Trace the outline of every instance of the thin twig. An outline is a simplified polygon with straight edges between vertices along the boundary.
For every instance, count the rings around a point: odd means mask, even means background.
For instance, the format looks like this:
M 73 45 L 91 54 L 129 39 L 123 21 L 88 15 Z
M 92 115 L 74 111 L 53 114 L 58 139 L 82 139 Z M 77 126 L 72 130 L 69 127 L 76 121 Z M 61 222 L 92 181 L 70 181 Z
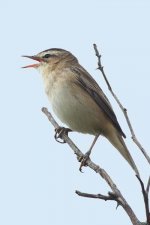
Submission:
M 150 165 L 150 158 L 147 153 L 145 149 L 142 146 L 136 137 L 135 133 L 131 124 L 127 111 L 128 110 L 124 107 L 123 106 L 120 101 L 116 95 L 113 91 L 111 86 L 108 80 L 104 71 L 104 69 L 101 62 L 101 55 L 100 55 L 96 44 L 93 44 L 93 45 L 95 52 L 96 57 L 97 55 L 98 63 L 98 68 L 101 72 L 104 78 L 109 90 L 116 101 L 121 109 L 124 115 L 130 131 L 132 137 L 131 137 L 134 142 L 138 147 L 141 151 L 147 160 Z
M 86 163 L 88 167 L 95 171 L 98 174 L 105 180 L 113 192 L 113 193 L 119 200 L 120 205 L 122 206 L 128 215 L 133 225 L 141 225 L 140 221 L 138 219 L 130 206 L 124 198 L 120 191 L 117 187 L 116 185 L 104 169 L 100 168 L 101 167 L 97 165 L 89 159 L 88 159 Z M 77 158 L 83 157 L 84 155 L 77 147 L 69 137 L 64 133 L 61 136 L 61 137 L 70 147 L 77 156 Z M 42 112 L 46 115 L 48 119 L 56 129 L 57 128 L 60 126 L 58 124 L 53 117 L 50 112 L 48 112 L 47 108 L 42 108 Z
M 150 184 L 150 177 L 149 177 L 146 190 L 147 194 L 149 194 Z
M 149 202 L 148 193 L 147 189 L 145 190 L 144 184 L 140 177 L 137 175 L 136 176 L 138 179 L 140 183 L 142 191 L 144 202 L 146 214 L 147 221 L 147 225 L 150 225 L 150 215 Z M 149 185 L 149 180 L 148 183 L 147 188 Z
M 100 194 L 92 194 L 81 192 L 77 190 L 76 189 L 75 193 L 80 196 L 83 197 L 92 198 L 97 199 L 101 199 L 107 201 L 108 200 L 112 200 L 117 202 L 117 204 L 120 204 L 118 198 L 119 197 L 113 194 L 115 193 L 110 192 L 109 191 L 108 196 Z

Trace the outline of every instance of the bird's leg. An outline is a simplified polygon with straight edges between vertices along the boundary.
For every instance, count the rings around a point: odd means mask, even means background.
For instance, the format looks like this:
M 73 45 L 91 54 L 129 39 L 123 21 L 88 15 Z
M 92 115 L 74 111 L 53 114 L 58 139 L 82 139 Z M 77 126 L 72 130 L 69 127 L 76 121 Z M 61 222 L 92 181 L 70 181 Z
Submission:
M 68 133 L 72 131 L 71 129 L 63 127 L 59 127 L 55 129 L 55 133 L 54 137 L 56 141 L 63 144 L 63 143 L 67 143 L 63 140 L 61 141 L 58 139 L 62 139 L 62 135 L 64 134 L 68 136 Z
M 82 171 L 82 167 L 85 166 L 86 166 L 86 161 L 88 160 L 94 146 L 97 140 L 100 135 L 99 133 L 98 135 L 96 135 L 93 141 L 91 147 L 90 145 L 90 149 L 86 152 L 84 156 L 79 158 L 79 160 L 78 158 L 79 162 L 81 162 L 79 169 L 81 173 Z

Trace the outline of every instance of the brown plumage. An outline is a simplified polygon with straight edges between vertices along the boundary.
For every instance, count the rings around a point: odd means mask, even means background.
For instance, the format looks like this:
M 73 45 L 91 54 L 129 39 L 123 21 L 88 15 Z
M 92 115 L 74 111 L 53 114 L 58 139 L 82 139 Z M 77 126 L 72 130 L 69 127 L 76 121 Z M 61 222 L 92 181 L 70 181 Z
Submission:
M 46 93 L 51 103 L 53 109 L 55 113 L 63 123 L 64 123 L 71 129 L 78 132 L 91 134 L 97 137 L 100 135 L 102 135 L 108 139 L 111 143 L 121 154 L 127 161 L 137 174 L 139 174 L 138 170 L 127 148 L 123 139 L 126 137 L 121 128 L 118 122 L 115 114 L 109 101 L 97 83 L 87 71 L 79 64 L 77 59 L 69 52 L 65 50 L 55 48 L 46 50 L 34 56 L 25 56 L 36 60 L 40 63 L 31 65 L 24 67 L 33 67 L 39 70 L 42 75 L 44 83 Z

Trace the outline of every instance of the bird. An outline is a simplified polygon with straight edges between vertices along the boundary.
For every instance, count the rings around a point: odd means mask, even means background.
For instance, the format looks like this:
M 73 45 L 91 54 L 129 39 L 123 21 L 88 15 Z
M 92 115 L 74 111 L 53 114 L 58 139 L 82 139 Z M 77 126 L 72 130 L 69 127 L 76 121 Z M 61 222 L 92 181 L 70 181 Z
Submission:
M 36 64 L 27 65 L 22 68 L 34 68 L 38 70 L 42 75 L 45 91 L 51 104 L 53 110 L 55 114 L 62 122 L 68 126 L 68 131 L 75 131 L 81 133 L 87 134 L 94 135 L 94 140 L 88 152 L 85 154 L 86 158 L 90 156 L 91 152 L 96 141 L 100 135 L 104 136 L 119 152 L 130 165 L 137 175 L 139 175 L 137 167 L 123 139 L 126 137 L 120 126 L 111 104 L 101 88 L 91 75 L 80 64 L 77 58 L 70 52 L 66 50 L 59 48 L 50 48 L 39 53 L 31 56 L 25 55 L 22 57 L 26 57 L 36 61 Z

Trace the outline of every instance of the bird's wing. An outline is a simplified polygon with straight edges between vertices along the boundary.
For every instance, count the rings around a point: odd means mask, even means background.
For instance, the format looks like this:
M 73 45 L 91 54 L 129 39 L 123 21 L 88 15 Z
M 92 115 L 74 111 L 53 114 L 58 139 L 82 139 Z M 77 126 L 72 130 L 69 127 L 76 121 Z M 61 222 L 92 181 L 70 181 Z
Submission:
M 119 132 L 124 138 L 126 137 L 121 128 L 118 122 L 115 114 L 108 99 L 105 95 L 102 90 L 97 83 L 87 71 L 81 66 L 73 66 L 70 68 L 74 75 L 76 75 L 76 79 L 79 85 L 81 85 L 84 90 L 92 97 L 100 108 L 100 109 L 104 111 L 107 116 L 108 117 Z

